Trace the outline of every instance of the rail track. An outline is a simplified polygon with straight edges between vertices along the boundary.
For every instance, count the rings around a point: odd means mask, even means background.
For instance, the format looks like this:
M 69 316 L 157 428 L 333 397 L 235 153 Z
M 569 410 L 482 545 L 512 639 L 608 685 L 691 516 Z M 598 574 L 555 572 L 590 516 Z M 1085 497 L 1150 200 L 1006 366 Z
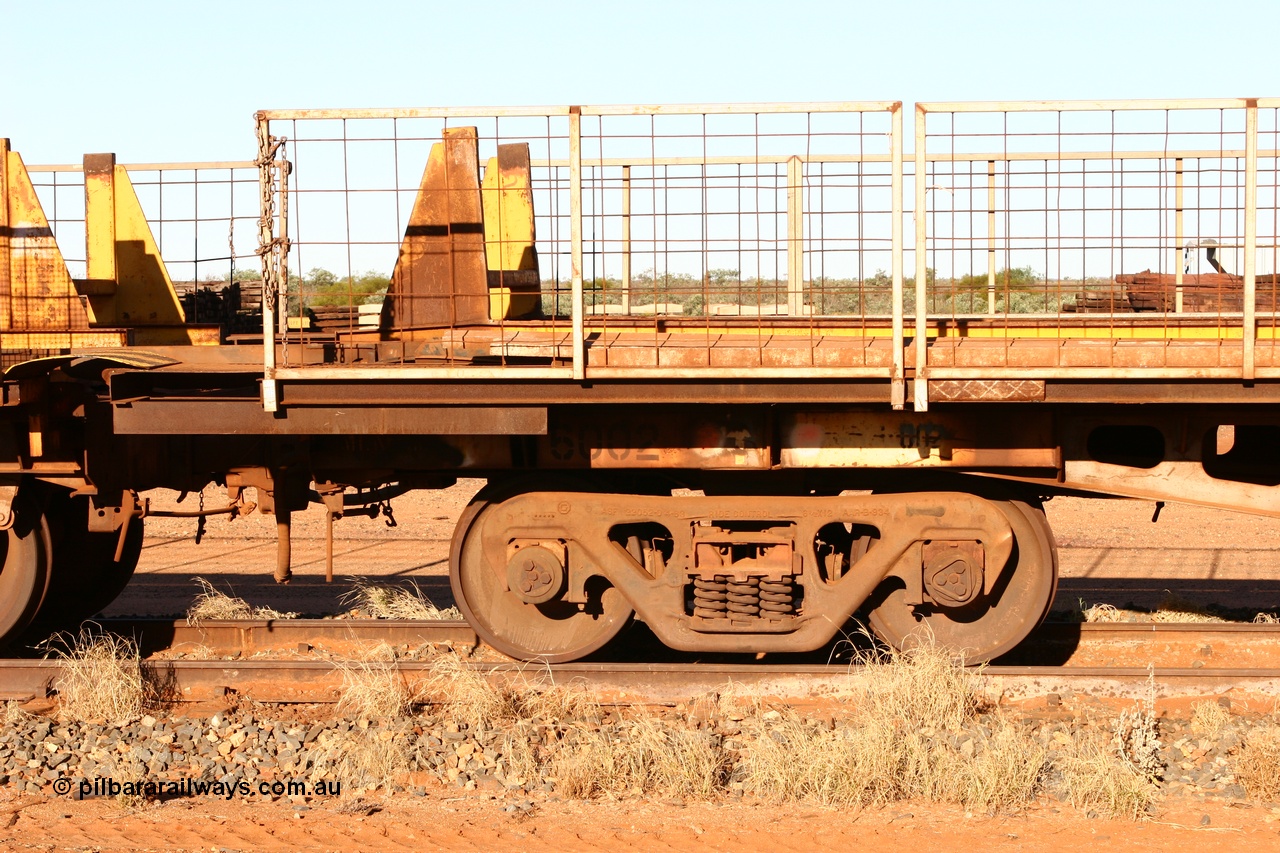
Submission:
M 104 629 L 136 639 L 147 657 L 145 664 L 173 701 L 189 702 L 238 696 L 269 703 L 332 703 L 340 697 L 344 679 L 340 661 L 357 649 L 379 643 L 415 648 L 427 644 L 463 650 L 478 646 L 476 634 L 466 623 L 375 620 L 244 620 L 207 622 L 197 625 L 158 619 L 104 620 Z M 1280 693 L 1280 625 L 1149 623 L 1054 623 L 1042 625 L 1017 653 L 983 669 L 981 674 L 1003 695 L 1026 698 L 1065 693 L 1084 693 L 1099 697 L 1130 697 L 1153 684 L 1157 696 L 1168 698 L 1218 694 L 1230 689 L 1259 693 Z M 758 694 L 793 699 L 833 696 L 859 688 L 861 673 L 856 663 L 824 663 L 815 655 L 808 662 L 729 659 L 698 660 L 688 655 L 664 662 L 597 661 L 544 665 L 477 659 L 467 665 L 494 678 L 579 685 L 624 703 L 665 703 L 737 685 Z M 54 659 L 11 659 L 0 661 L 0 699 L 23 700 L 53 695 L 62 664 Z M 405 659 L 395 665 L 409 684 L 426 684 L 433 667 L 429 660 Z

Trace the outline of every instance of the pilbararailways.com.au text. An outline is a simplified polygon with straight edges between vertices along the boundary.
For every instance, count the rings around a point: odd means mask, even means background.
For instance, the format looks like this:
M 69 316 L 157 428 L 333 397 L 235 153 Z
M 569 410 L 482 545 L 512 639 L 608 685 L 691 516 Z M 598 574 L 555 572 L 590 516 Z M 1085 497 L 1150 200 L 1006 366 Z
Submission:
M 139 796 L 144 797 L 195 797 L 199 796 L 220 797 L 228 800 L 238 797 L 245 798 L 255 795 L 267 797 L 290 796 L 340 796 L 342 785 L 340 781 L 319 781 L 314 783 L 292 780 L 222 782 L 202 779 L 164 780 L 129 780 L 121 782 L 109 777 L 98 779 L 56 779 L 53 784 L 54 791 L 61 795 L 76 793 L 81 797 Z

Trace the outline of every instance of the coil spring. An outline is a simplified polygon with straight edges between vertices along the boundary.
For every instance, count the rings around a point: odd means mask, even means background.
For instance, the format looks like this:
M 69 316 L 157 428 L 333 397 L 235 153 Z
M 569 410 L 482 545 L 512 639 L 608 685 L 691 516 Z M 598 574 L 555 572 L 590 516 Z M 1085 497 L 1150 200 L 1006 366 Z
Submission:
M 759 584 L 760 609 L 768 616 L 775 616 L 788 615 L 795 612 L 794 593 L 794 584 L 792 580 L 772 581 L 762 580 Z
M 694 616 L 710 619 L 756 617 L 774 618 L 793 614 L 795 610 L 794 582 L 789 580 L 769 581 L 754 576 L 740 581 L 724 575 L 718 575 L 713 579 L 693 578 Z
M 694 604 L 694 615 L 703 618 L 714 619 L 727 617 L 728 603 L 728 585 L 724 576 L 716 576 L 715 580 L 710 580 L 702 578 L 694 578 L 693 588 Z
M 757 616 L 760 611 L 760 577 L 750 577 L 744 580 L 729 580 L 726 584 L 729 611 L 735 616 Z

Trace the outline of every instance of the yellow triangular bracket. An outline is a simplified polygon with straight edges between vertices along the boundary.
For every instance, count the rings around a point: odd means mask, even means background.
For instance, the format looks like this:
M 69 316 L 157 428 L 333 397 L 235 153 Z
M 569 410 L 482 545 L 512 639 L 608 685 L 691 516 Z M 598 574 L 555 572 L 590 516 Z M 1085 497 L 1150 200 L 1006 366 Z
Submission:
M 21 156 L 10 149 L 9 140 L 0 138 L 0 332 L 49 332 L 87 329 L 87 318 L 62 254 L 58 246 Z
M 79 283 L 80 292 L 88 297 L 90 321 L 93 325 L 124 326 L 173 326 L 185 323 L 185 316 L 126 169 L 116 164 L 114 154 L 87 154 L 84 159 L 86 211 L 86 245 L 87 279 Z

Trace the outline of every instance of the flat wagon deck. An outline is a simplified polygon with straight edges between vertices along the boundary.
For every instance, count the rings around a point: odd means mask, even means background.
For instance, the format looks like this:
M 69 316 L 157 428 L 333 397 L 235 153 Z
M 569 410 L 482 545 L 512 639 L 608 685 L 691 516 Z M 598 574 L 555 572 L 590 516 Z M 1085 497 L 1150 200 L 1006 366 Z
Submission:
M 280 536 L 276 579 L 289 580 L 291 515 L 316 504 L 331 523 L 350 513 L 376 513 L 402 492 L 478 475 L 490 481 L 459 523 L 450 564 L 455 599 L 482 637 L 518 658 L 568 660 L 590 654 L 639 617 L 668 645 L 695 650 L 773 651 L 820 647 L 858 610 L 885 641 L 902 646 L 924 630 L 982 660 L 1012 648 L 1043 618 L 1056 583 L 1056 551 L 1041 503 L 1059 493 L 1175 500 L 1280 515 L 1280 366 L 1276 330 L 1280 100 L 1225 99 L 1212 101 L 917 104 L 909 146 L 901 103 L 873 103 L 262 111 L 255 160 L 127 167 L 93 154 L 81 166 L 29 167 L 5 147 L 0 340 L 4 363 L 0 481 L 10 545 L 0 580 L 0 634 L 12 640 L 91 614 L 127 580 L 146 511 L 137 490 L 225 484 L 228 504 L 199 512 L 273 512 Z

